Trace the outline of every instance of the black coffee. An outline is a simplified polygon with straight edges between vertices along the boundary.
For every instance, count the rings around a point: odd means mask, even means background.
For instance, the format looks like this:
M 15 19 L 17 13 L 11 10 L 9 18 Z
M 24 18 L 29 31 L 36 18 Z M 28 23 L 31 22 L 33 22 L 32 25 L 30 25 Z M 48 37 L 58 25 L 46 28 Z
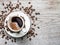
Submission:
M 12 22 L 16 22 L 20 28 L 21 26 L 22 28 L 23 23 L 22 19 L 18 17 L 12 17 Z

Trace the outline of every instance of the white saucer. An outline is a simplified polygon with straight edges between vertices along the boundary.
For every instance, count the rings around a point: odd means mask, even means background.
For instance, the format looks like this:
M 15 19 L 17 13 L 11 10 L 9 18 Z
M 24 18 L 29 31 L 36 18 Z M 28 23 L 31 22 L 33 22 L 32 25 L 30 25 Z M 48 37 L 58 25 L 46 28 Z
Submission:
M 22 16 L 25 20 L 25 28 L 24 28 L 18 33 L 11 33 L 9 30 L 8 32 L 6 27 L 5 26 L 5 30 L 10 36 L 18 38 L 19 37 L 21 37 L 25 35 L 25 33 L 26 35 L 30 28 L 30 20 L 28 16 L 22 12 L 20 11 L 15 11 L 17 12 L 13 12 L 8 15 L 5 20 L 4 25 L 4 26 L 8 25 L 6 24 L 6 20 L 7 22 L 11 16 L 20 16 L 18 17 Z

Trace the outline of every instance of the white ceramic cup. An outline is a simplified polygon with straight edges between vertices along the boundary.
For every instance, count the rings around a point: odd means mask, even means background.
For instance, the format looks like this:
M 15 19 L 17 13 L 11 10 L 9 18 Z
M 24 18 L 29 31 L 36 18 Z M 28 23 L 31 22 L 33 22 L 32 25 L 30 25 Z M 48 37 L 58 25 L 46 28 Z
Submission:
M 13 16 L 13 17 L 10 17 L 7 24 L 8 24 L 8 28 L 12 31 L 14 32 L 18 32 L 22 30 L 24 26 L 24 19 L 21 17 L 17 16 Z M 10 25 L 12 18 L 14 17 L 18 17 L 22 20 L 23 24 L 21 28 L 17 30 L 12 29 Z

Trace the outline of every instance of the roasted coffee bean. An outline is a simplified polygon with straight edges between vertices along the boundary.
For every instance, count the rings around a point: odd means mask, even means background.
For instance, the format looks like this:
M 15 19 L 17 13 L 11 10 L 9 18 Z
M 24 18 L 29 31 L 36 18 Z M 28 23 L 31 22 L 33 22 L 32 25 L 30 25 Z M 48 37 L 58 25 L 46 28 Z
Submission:
M 24 6 L 21 7 L 24 8 Z
M 37 34 L 38 33 L 34 34 L 37 35 Z
M 34 26 L 36 26 L 35 23 Z
M 9 37 L 7 36 L 6 35 L 5 39 L 9 40 Z
M 16 4 L 16 8 L 19 8 L 19 4 Z
M 40 27 L 36 27 L 39 29 L 40 29 Z
M 30 41 L 33 39 L 29 38 Z
M 34 19 L 37 20 L 37 18 Z
M 35 37 L 35 35 L 32 36 Z
M 7 44 L 6 40 L 5 43 L 6 44 Z
M 1 4 L 4 6 L 4 3 Z
M 12 40 L 11 40 L 12 42 L 14 41 Z
M 34 13 L 37 15 L 40 15 L 39 11 L 38 13 Z
M 31 2 L 28 2 L 28 4 L 31 4 Z
M 21 7 L 20 10 L 22 10 Z
M 19 5 L 21 5 L 21 2 L 19 2 Z
M 3 34 L 2 37 L 3 39 L 5 36 L 5 34 Z

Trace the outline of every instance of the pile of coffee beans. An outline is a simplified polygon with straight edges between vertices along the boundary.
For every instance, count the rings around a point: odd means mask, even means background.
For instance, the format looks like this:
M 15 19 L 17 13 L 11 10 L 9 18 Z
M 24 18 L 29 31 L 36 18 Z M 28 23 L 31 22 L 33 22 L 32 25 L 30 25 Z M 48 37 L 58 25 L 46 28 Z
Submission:
M 30 29 L 28 33 L 26 34 L 28 35 L 24 35 L 31 41 L 32 39 L 32 35 L 34 37 L 38 34 L 36 33 L 35 32 L 35 28 L 32 27 L 33 25 L 35 27 L 36 26 L 35 21 L 37 21 L 38 18 L 35 16 L 38 15 L 39 17 L 40 13 L 39 12 L 35 12 L 35 10 L 37 9 L 34 9 L 32 4 L 30 3 L 32 2 L 28 2 L 28 3 L 30 6 L 25 7 L 21 5 L 23 3 L 18 0 L 16 4 L 16 6 L 12 6 L 15 5 L 11 2 L 13 1 L 9 1 L 9 4 L 5 4 L 4 1 L 2 4 L 5 10 L 0 11 L 1 12 L 0 17 L 1 18 L 0 21 L 0 29 L 1 29 L 0 33 L 2 36 L 2 38 L 5 38 L 7 40 L 11 40 L 12 42 L 16 42 L 16 39 L 15 38 L 11 39 L 13 38 L 9 36 L 6 36 L 8 35 L 4 33 L 7 33 L 3 31 L 5 30 L 2 31 L 3 28 L 4 30 L 4 21 L 7 16 L 13 11 L 15 10 L 16 12 L 16 8 L 17 9 L 21 11 L 23 10 L 24 14 L 25 13 L 30 17 L 32 24 Z M 32 15 L 34 11 L 35 15 L 34 13 L 34 16 Z M 36 27 L 39 29 L 40 29 L 40 27 Z M 20 38 L 23 40 L 23 37 Z M 7 42 L 4 43 L 7 44 Z

